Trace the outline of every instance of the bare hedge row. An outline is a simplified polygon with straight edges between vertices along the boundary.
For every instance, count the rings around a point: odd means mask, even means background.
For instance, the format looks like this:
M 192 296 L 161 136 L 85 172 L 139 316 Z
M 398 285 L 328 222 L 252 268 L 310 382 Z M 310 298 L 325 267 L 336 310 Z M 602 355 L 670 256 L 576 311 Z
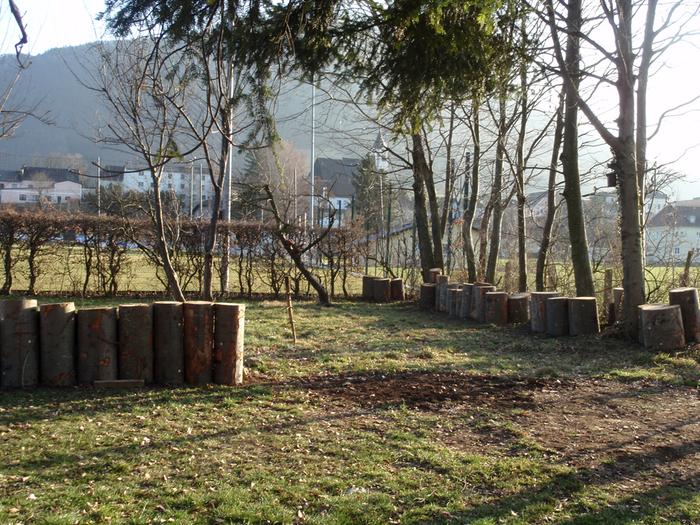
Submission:
M 65 292 L 87 295 L 114 295 L 120 292 L 138 291 L 131 287 L 145 265 L 156 280 L 151 289 L 158 292 L 167 289 L 165 277 L 161 269 L 153 229 L 149 220 L 114 216 L 64 213 L 53 210 L 34 210 L 27 212 L 9 209 L 0 211 L 0 255 L 2 259 L 2 294 L 11 294 L 19 277 L 26 278 L 26 292 L 36 294 L 39 277 L 43 280 L 42 291 Z M 285 276 L 289 276 L 293 293 L 298 296 L 309 294 L 308 285 L 286 256 L 270 225 L 257 223 L 221 222 L 217 234 L 231 233 L 231 292 L 248 295 L 259 292 L 280 296 L 284 291 Z M 332 296 L 351 294 L 349 283 L 351 274 L 360 271 L 360 263 L 365 247 L 360 241 L 365 237 L 360 227 L 352 227 L 333 230 L 318 246 L 313 254 L 315 270 L 324 281 Z M 195 294 L 200 290 L 204 260 L 203 248 L 208 222 L 192 220 L 172 220 L 167 223 L 167 239 L 175 269 L 184 290 Z M 301 243 L 305 234 L 302 230 L 292 233 Z M 220 271 L 220 258 L 215 261 L 215 271 Z

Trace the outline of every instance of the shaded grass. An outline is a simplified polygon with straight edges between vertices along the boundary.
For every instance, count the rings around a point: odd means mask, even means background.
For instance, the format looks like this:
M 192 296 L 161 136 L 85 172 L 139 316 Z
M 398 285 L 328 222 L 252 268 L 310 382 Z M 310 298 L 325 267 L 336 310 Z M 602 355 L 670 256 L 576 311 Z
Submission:
M 321 524 L 378 523 L 549 523 L 572 524 L 635 523 L 699 523 L 700 505 L 696 479 L 679 479 L 651 486 L 630 484 L 628 470 L 615 466 L 634 465 L 639 478 L 650 473 L 656 458 L 617 457 L 614 450 L 604 464 L 581 468 L 558 459 L 528 436 L 525 428 L 511 417 L 524 411 L 485 403 L 447 404 L 430 411 L 407 404 L 379 405 L 347 402 L 308 388 L 307 378 L 417 372 L 436 374 L 447 371 L 507 378 L 621 378 L 681 385 L 696 384 L 700 376 L 699 353 L 691 349 L 672 355 L 656 355 L 620 341 L 596 337 L 551 339 L 528 336 L 520 329 L 477 326 L 418 311 L 411 306 L 344 303 L 326 309 L 307 303 L 296 304 L 299 345 L 291 345 L 283 303 L 270 301 L 248 304 L 246 333 L 247 365 L 255 382 L 241 388 L 158 388 L 120 392 L 79 389 L 2 392 L 0 409 L 0 523 L 316 523 Z M 697 444 L 676 452 L 690 457 L 698 452 Z

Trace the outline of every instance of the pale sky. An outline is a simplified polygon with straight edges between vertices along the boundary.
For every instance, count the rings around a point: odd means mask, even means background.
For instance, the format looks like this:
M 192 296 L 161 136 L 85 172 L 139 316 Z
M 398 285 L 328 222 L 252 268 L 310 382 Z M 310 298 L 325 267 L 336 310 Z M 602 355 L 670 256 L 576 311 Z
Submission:
M 52 48 L 77 45 L 105 38 L 104 25 L 94 19 L 104 6 L 103 0 L 14 0 L 23 14 L 30 42 L 23 50 L 32 55 L 38 55 Z M 700 197 L 700 100 L 691 111 L 686 110 L 682 116 L 668 120 L 657 137 L 649 143 L 649 157 L 664 163 L 674 161 L 673 167 L 686 175 L 686 182 L 675 187 L 675 198 Z M 693 42 L 677 45 L 664 55 L 663 66 L 650 80 L 649 93 L 649 121 L 654 122 L 655 118 L 665 110 L 700 94 L 700 37 L 696 37 Z M 14 44 L 20 37 L 10 13 L 6 0 L 0 0 L 0 36 L 0 53 L 14 53 Z M 690 28 L 700 32 L 700 19 Z M 688 7 L 698 3 L 694 0 L 689 0 Z

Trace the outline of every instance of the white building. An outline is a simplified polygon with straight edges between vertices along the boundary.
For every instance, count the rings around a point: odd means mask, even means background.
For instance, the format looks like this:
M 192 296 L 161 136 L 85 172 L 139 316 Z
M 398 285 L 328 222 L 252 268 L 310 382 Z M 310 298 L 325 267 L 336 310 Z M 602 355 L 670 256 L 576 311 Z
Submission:
M 696 253 L 700 253 L 700 198 L 691 200 L 680 201 L 666 205 L 663 209 L 649 220 L 646 230 L 646 258 L 651 263 L 681 263 L 685 261 L 688 252 L 692 250 Z
M 214 190 L 208 170 L 202 165 L 174 165 L 165 167 L 161 179 L 161 192 L 173 192 L 180 200 L 185 210 L 192 210 L 193 216 L 208 215 L 208 211 L 214 195 Z M 152 180 L 150 174 L 146 169 L 139 171 L 126 171 L 120 179 L 119 183 L 124 191 L 145 192 L 152 190 Z
M 82 186 L 78 183 L 70 181 L 55 182 L 51 181 L 22 180 L 13 182 L 3 182 L 0 188 L 0 204 L 17 204 L 21 205 L 30 204 L 36 204 L 41 202 L 59 205 L 78 205 L 82 197 Z

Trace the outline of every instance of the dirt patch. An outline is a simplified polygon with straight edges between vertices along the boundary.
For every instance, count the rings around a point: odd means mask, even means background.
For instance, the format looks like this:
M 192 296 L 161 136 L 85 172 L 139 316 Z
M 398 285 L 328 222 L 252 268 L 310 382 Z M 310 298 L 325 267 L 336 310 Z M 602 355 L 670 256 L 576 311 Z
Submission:
M 326 398 L 370 408 L 404 405 L 408 407 L 429 410 L 438 410 L 446 405 L 467 404 L 478 406 L 509 408 L 534 408 L 534 392 L 547 387 L 550 382 L 540 379 L 517 379 L 487 375 L 478 375 L 459 372 L 434 372 L 416 371 L 393 374 L 362 374 L 327 376 L 316 376 L 305 379 L 296 385 Z M 560 388 L 564 388 L 563 384 L 559 383 Z

